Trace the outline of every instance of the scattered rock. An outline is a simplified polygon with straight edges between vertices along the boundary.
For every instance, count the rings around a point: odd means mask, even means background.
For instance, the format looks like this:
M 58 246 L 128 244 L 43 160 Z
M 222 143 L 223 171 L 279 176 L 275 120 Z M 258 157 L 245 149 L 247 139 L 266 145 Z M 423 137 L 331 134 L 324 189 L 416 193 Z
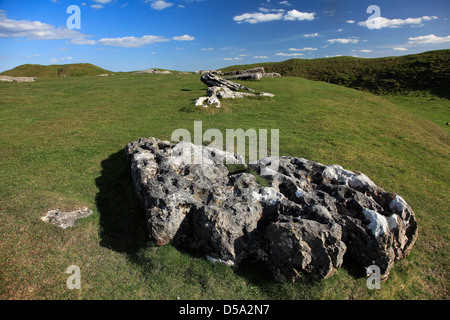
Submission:
M 233 82 L 227 80 L 210 73 L 208 73 L 203 75 L 202 74 L 201 81 L 204 83 L 209 87 L 216 87 L 214 86 L 222 87 L 226 87 L 234 91 L 244 90 L 245 91 L 254 92 L 254 90 L 246 87 L 240 84 Z
M 251 69 L 234 71 L 228 72 L 224 74 L 224 78 L 228 80 L 238 79 L 241 80 L 261 80 L 261 78 L 266 77 L 270 77 L 277 78 L 281 77 L 281 74 L 277 73 L 266 73 L 264 68 L 262 67 L 258 67 Z
M 159 71 L 155 69 L 148 69 L 146 70 L 138 71 L 133 74 L 171 74 L 171 72 L 169 71 Z
M 194 73 L 202 75 L 209 73 L 218 75 L 222 75 L 222 72 L 219 70 L 199 70 Z
M 262 262 L 268 265 L 278 281 L 293 281 L 305 274 L 318 279 L 330 277 L 342 264 L 345 259 L 353 259 L 362 269 L 376 264 L 381 270 L 383 278 L 387 277 L 396 260 L 406 257 L 416 241 L 418 228 L 414 213 L 405 200 L 395 193 L 388 193 L 378 186 L 364 174 L 350 171 L 336 165 L 327 166 L 301 158 L 283 157 L 279 158 L 279 169 L 274 175 L 265 177 L 269 184 L 266 188 L 258 184 L 255 176 L 249 173 L 231 174 L 223 164 L 224 158 L 233 163 L 242 163 L 242 157 L 216 149 L 184 143 L 176 145 L 154 138 L 140 139 L 127 145 L 125 152 L 131 160 L 131 168 L 136 194 L 146 213 L 150 238 L 159 246 L 169 243 L 202 252 L 208 260 L 236 266 L 245 259 Z M 263 174 L 275 159 L 266 158 L 248 166 L 259 174 Z M 193 161 L 196 154 L 202 156 L 203 162 Z
M 114 74 L 100 74 L 96 76 L 104 77 L 116 75 Z
M 259 67 L 255 68 L 246 70 L 241 70 L 228 72 L 223 75 L 228 76 L 243 75 L 252 74 L 258 74 L 256 73 L 264 74 L 265 72 L 265 71 L 263 67 Z
M 18 77 L 4 76 L 0 76 L 0 81 L 5 82 L 34 82 L 36 78 L 37 77 Z
M 281 76 L 281 74 L 279 73 L 264 73 L 263 72 L 262 77 L 280 78 Z
M 214 105 L 218 108 L 221 106 L 220 101 L 217 96 L 212 96 L 208 97 L 202 97 L 198 98 L 195 102 L 195 106 L 202 106 L 205 108 Z
M 61 228 L 65 229 L 74 226 L 77 220 L 81 218 L 85 218 L 91 215 L 92 211 L 87 208 L 83 208 L 81 209 L 69 212 L 64 212 L 58 209 L 49 211 L 47 213 L 45 216 L 41 217 L 41 220 L 48 223 L 51 223 Z
M 269 93 L 256 93 L 242 92 L 238 90 L 242 90 L 254 92 L 254 90 L 241 85 L 219 77 L 215 75 L 210 74 L 206 74 L 201 77 L 202 82 L 208 85 L 208 89 L 207 91 L 208 97 L 201 97 L 195 101 L 195 105 L 198 106 L 208 107 L 210 105 L 214 104 L 218 107 L 220 107 L 220 99 L 227 99 L 242 98 L 246 96 L 253 96 L 274 97 L 274 95 Z M 260 75 L 258 72 L 252 75 Z
M 257 81 L 261 80 L 263 76 L 262 75 L 261 73 L 248 73 L 246 74 L 241 74 L 230 76 L 223 77 L 225 78 L 223 79 L 230 80 L 257 80 Z

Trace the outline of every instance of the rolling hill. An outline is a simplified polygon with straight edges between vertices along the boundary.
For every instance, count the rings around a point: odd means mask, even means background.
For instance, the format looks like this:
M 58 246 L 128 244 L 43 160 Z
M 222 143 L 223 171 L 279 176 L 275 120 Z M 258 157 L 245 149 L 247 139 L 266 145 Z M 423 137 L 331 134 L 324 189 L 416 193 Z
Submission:
M 93 76 L 101 74 L 112 73 L 112 72 L 88 63 L 81 63 L 77 64 L 51 65 L 46 66 L 35 64 L 27 64 L 21 65 L 13 69 L 2 72 L 0 75 L 19 77 L 19 76 L 24 77 L 52 78 L 61 77 L 70 77 Z
M 264 67 L 267 72 L 276 72 L 284 76 L 291 76 L 337 84 L 356 89 L 368 91 L 375 93 L 404 93 L 425 91 L 441 97 L 450 98 L 450 50 L 439 50 L 397 57 L 371 58 L 373 59 L 343 56 L 339 57 L 312 59 L 293 59 L 275 63 L 262 63 L 247 65 L 231 66 L 220 70 L 224 72 L 253 68 L 259 66 Z

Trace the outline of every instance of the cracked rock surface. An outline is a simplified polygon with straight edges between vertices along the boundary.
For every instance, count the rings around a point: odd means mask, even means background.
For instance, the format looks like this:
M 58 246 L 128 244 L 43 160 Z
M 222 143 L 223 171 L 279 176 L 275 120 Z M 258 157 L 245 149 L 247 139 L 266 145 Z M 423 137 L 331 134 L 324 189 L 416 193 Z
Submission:
M 227 163 L 242 163 L 242 157 L 216 149 L 184 143 L 180 146 L 154 138 L 140 139 L 127 145 L 125 152 L 130 161 L 136 195 L 145 210 L 150 238 L 159 246 L 169 243 L 202 252 L 208 260 L 236 266 L 245 259 L 266 263 L 278 281 L 293 281 L 305 274 L 317 279 L 330 277 L 342 265 L 344 260 L 351 259 L 363 268 L 375 265 L 379 266 L 383 278 L 387 278 L 396 260 L 406 257 L 416 241 L 418 228 L 414 212 L 401 196 L 387 192 L 378 186 L 364 174 L 350 171 L 336 165 L 327 166 L 306 159 L 282 156 L 279 160 L 279 170 L 273 175 L 265 176 L 269 186 L 262 187 L 252 173 L 231 174 L 222 163 L 226 158 Z M 274 159 L 268 157 L 248 166 L 259 174 L 263 174 Z

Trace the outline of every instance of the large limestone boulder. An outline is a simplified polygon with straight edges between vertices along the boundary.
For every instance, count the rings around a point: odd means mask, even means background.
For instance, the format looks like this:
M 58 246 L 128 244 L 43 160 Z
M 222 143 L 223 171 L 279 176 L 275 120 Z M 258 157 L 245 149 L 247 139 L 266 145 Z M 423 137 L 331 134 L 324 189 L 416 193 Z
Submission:
M 241 156 L 208 147 L 196 146 L 189 143 L 175 144 L 153 138 L 141 139 L 127 145 L 125 152 L 130 160 L 136 195 L 145 210 L 150 238 L 159 246 L 170 243 L 202 252 L 208 260 L 236 266 L 244 259 L 249 259 L 267 264 L 278 281 L 293 281 L 305 274 L 317 279 L 330 277 L 342 264 L 345 259 L 353 259 L 363 269 L 376 264 L 380 268 L 383 278 L 387 278 L 396 260 L 406 257 L 416 241 L 418 227 L 414 212 L 401 196 L 385 191 L 364 174 L 347 170 L 337 165 L 327 166 L 301 158 L 280 157 L 278 171 L 267 177 L 268 186 L 261 186 L 254 175 L 247 173 L 231 174 L 223 163 L 244 163 Z M 271 163 L 276 159 L 266 158 L 248 166 L 261 175 L 270 171 Z

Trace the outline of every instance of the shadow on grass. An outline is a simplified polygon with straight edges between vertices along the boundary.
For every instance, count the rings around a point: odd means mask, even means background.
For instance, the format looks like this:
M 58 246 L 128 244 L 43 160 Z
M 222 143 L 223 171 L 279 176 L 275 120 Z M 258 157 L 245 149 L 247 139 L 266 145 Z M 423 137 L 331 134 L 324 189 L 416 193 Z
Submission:
M 120 150 L 101 163 L 102 167 L 101 175 L 96 180 L 96 184 L 99 190 L 96 196 L 96 203 L 98 211 L 100 215 L 100 231 L 101 245 L 116 251 L 126 253 L 131 255 L 137 252 L 140 248 L 144 247 L 149 240 L 148 231 L 146 225 L 145 214 L 134 194 L 134 187 L 131 175 L 130 164 L 129 160 L 125 159 L 124 151 Z

